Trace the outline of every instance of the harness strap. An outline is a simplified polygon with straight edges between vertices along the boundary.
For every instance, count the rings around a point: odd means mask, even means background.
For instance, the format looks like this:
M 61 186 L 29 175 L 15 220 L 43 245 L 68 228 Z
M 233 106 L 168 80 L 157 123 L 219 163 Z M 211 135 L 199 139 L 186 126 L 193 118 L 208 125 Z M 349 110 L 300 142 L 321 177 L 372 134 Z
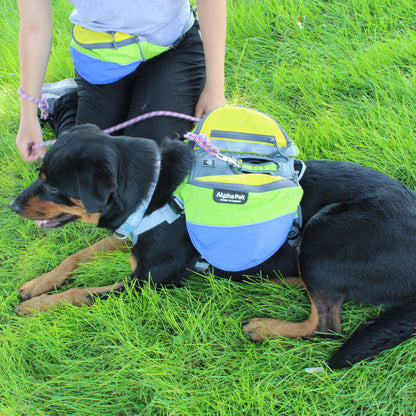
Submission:
M 302 227 L 302 212 L 301 207 L 299 204 L 297 211 L 297 215 L 295 219 L 292 224 L 291 228 L 288 234 L 286 242 L 292 247 L 297 248 L 298 248 L 299 244 L 300 244 Z
M 288 234 L 287 243 L 292 247 L 299 249 L 299 246 L 301 238 L 301 234 L 303 225 L 303 221 L 301 205 L 299 204 L 296 217 Z M 295 162 L 300 165 L 300 171 L 294 170 L 297 175 L 296 181 L 299 182 L 303 176 L 305 172 L 306 168 L 306 164 L 302 160 L 296 159 Z
M 171 224 L 179 218 L 184 215 L 183 202 L 177 197 L 173 195 L 172 199 L 166 204 L 160 208 L 148 215 L 144 217 L 134 230 L 131 232 L 130 237 L 133 244 L 136 244 L 139 236 L 147 231 L 148 231 L 165 222 Z
M 153 180 L 150 185 L 148 192 L 145 199 L 138 205 L 136 209 L 118 229 L 114 233 L 115 236 L 120 239 L 126 239 L 136 228 L 140 224 L 149 205 L 156 187 L 158 181 L 161 165 L 161 159 L 160 154 L 157 150 L 156 160 L 154 166 L 154 173 Z

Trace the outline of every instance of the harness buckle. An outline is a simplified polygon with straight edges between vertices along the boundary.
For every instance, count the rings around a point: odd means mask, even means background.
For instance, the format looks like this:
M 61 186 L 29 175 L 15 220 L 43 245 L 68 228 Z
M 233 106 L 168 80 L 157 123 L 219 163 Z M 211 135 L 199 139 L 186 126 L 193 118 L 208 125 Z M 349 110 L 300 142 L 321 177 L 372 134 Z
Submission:
M 184 214 L 184 205 L 183 201 L 176 196 L 177 195 L 172 195 L 172 197 L 168 203 L 168 204 L 175 214 L 180 214 L 180 215 Z

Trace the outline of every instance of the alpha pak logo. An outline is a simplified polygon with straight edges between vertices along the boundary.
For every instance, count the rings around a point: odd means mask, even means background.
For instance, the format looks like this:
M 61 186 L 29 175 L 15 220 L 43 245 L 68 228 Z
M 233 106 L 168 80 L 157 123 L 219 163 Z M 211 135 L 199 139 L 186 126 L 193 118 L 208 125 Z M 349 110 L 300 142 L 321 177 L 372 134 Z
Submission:
M 214 189 L 213 197 L 214 201 L 221 203 L 244 204 L 247 202 L 248 197 L 248 193 L 244 192 L 230 191 L 224 190 Z

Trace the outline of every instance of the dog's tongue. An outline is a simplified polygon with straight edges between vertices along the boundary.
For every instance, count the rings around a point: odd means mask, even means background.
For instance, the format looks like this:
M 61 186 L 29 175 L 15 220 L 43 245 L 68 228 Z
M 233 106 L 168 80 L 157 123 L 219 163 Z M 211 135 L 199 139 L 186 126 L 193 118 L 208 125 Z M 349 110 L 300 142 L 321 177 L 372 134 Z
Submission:
M 38 227 L 45 228 L 53 228 L 56 224 L 58 222 L 51 220 L 35 220 L 35 221 L 38 226 Z
M 55 228 L 64 225 L 77 219 L 77 217 L 73 215 L 62 213 L 64 214 L 60 214 L 55 217 L 45 220 L 35 220 L 36 224 L 41 228 Z

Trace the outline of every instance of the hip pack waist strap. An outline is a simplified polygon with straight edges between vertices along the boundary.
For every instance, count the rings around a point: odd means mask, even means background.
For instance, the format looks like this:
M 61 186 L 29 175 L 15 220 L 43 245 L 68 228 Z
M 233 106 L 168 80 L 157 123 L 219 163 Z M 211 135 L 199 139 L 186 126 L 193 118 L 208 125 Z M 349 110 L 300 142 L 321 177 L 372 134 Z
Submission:
M 78 25 L 74 24 L 72 30 L 72 40 L 78 45 L 87 49 L 117 49 L 121 47 L 139 43 L 147 43 L 151 45 L 144 36 L 127 34 L 122 32 L 99 32 L 88 29 Z M 176 45 L 190 29 L 195 22 L 195 17 L 193 13 L 191 13 L 182 33 L 176 41 L 171 45 L 165 47 L 158 45 L 152 45 L 156 47 L 168 49 Z

